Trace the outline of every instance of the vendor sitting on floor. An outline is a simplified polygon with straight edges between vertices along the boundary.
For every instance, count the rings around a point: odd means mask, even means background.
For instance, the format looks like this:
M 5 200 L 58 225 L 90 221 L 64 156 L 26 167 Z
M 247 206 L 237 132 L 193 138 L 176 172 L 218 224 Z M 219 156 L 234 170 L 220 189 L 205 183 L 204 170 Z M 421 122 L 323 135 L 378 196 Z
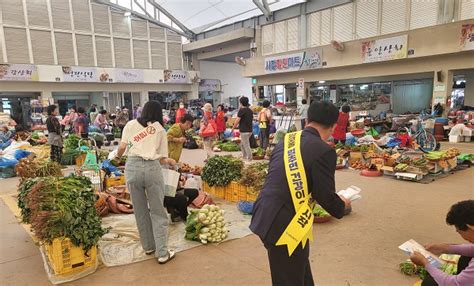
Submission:
M 429 275 L 422 282 L 421 286 L 432 286 L 436 285 L 443 286 L 463 286 L 474 285 L 474 200 L 465 200 L 457 203 L 453 205 L 447 215 L 446 220 L 447 224 L 455 226 L 456 230 L 462 238 L 470 243 L 464 244 L 435 244 L 427 245 L 426 249 L 436 255 L 447 254 L 456 254 L 461 255 L 457 267 L 457 275 L 452 275 L 447 274 L 430 264 L 428 260 L 421 254 L 415 251 L 410 258 L 414 264 L 425 267 Z
M 175 197 L 165 196 L 164 201 L 164 205 L 167 209 L 168 213 L 170 213 L 172 222 L 186 221 L 187 215 L 188 217 L 188 212 L 187 207 L 197 198 L 199 193 L 198 189 L 190 188 L 185 188 L 186 180 L 185 176 L 181 176 L 180 179 Z

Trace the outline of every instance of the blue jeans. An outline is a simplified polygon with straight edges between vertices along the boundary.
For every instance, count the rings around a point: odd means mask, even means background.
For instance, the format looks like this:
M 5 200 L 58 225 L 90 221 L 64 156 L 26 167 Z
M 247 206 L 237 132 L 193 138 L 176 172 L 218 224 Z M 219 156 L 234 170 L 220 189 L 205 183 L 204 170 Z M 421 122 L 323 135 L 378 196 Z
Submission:
M 165 186 L 161 166 L 158 160 L 145 160 L 139 157 L 128 157 L 125 168 L 126 183 L 131 195 L 137 226 L 139 233 L 142 246 L 145 251 L 156 250 L 155 255 L 158 257 L 165 257 L 168 253 L 168 219 L 167 212 L 164 206 Z

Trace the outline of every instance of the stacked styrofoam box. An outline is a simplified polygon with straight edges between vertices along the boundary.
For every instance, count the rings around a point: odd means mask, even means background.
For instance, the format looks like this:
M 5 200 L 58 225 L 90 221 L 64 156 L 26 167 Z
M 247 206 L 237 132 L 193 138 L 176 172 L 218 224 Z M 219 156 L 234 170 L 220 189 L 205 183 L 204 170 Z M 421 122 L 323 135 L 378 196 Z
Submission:
M 471 142 L 471 139 L 473 135 L 473 130 L 467 127 L 464 127 L 462 131 L 462 136 L 465 138 L 463 138 L 465 142 Z

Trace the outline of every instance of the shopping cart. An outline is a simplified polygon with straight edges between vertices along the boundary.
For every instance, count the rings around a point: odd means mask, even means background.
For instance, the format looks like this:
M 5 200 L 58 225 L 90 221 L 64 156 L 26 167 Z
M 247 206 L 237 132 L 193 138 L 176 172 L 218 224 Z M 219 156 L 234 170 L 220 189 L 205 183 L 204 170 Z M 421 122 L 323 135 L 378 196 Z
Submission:
M 98 159 L 98 151 L 97 144 L 95 140 L 91 138 L 85 139 L 80 139 L 78 145 L 82 153 L 84 149 L 85 154 L 81 154 L 81 159 L 76 161 L 77 168 L 76 172 L 77 174 L 88 178 L 91 180 L 92 186 L 95 192 L 102 192 L 102 186 L 103 178 L 101 170 Z M 81 143 L 84 141 L 91 141 L 90 147 L 84 146 L 83 147 Z

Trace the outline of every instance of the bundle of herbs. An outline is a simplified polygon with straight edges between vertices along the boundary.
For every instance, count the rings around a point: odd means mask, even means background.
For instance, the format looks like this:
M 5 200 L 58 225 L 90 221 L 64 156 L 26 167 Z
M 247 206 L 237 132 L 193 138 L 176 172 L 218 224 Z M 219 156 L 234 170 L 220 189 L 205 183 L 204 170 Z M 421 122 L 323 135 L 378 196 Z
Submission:
M 62 176 L 61 165 L 56 162 L 48 160 L 38 159 L 31 159 L 27 157 L 20 160 L 16 167 L 16 174 L 20 177 L 22 181 L 28 178 L 42 177 L 55 176 Z
M 254 163 L 249 165 L 243 169 L 242 173 L 242 177 L 240 180 L 240 184 L 252 188 L 255 192 L 259 192 L 262 190 L 268 170 L 269 164 L 268 162 L 260 162 Z
M 202 180 L 206 182 L 210 186 L 224 186 L 228 185 L 232 181 L 238 180 L 241 178 L 241 174 L 243 166 L 243 162 L 239 159 L 231 156 L 215 156 L 210 158 L 206 164 L 203 169 L 202 175 Z
M 239 145 L 237 143 L 230 141 L 226 141 L 228 142 L 223 142 L 218 144 L 218 146 L 221 151 L 228 152 L 234 152 L 239 151 L 241 150 Z
M 66 178 L 52 177 L 45 178 L 32 185 L 31 190 L 25 194 L 21 194 L 22 216 L 23 221 L 28 221 L 31 225 L 34 234 L 43 242 L 50 243 L 56 238 L 65 237 L 70 238 L 73 244 L 87 251 L 107 232 L 101 226 L 101 220 L 96 211 L 94 206 L 95 198 L 92 188 L 92 184 L 88 178 L 79 176 L 64 177 Z M 26 181 L 22 184 L 25 188 L 22 192 L 26 192 L 27 187 L 25 183 L 32 184 L 34 181 Z

